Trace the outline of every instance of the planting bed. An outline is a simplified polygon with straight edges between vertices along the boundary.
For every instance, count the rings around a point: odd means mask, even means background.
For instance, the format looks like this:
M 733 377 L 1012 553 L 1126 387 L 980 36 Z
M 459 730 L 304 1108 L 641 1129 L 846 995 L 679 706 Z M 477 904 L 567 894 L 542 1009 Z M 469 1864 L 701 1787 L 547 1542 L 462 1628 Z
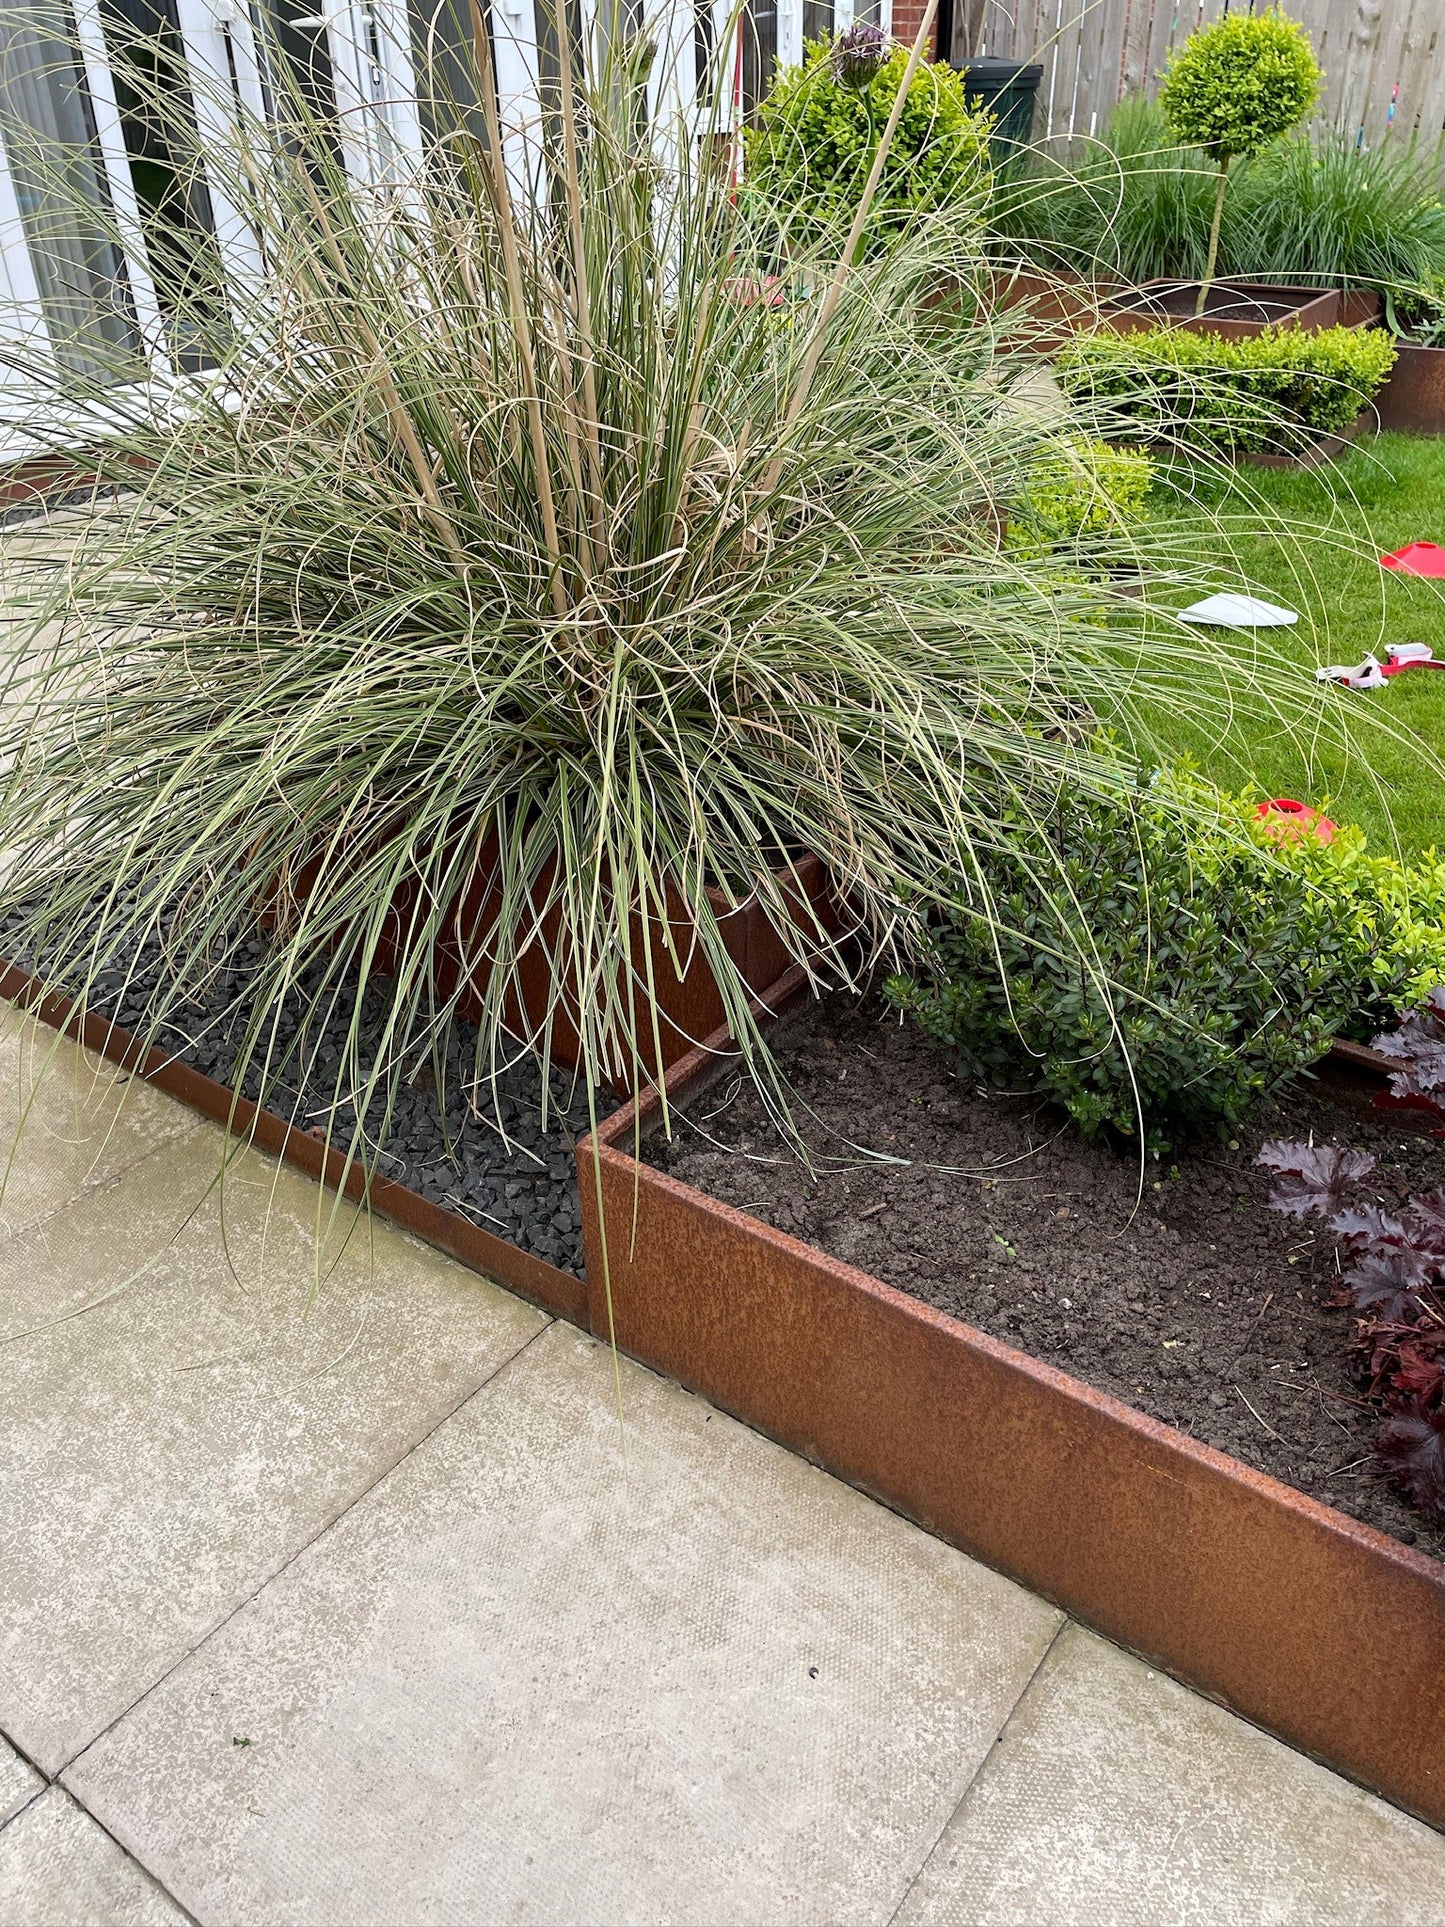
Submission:
M 1233 337 L 1262 333 L 1269 326 L 1292 325 L 1311 331 L 1333 326 L 1340 319 L 1340 291 L 1244 282 L 1217 281 L 1210 287 L 1203 315 L 1195 315 L 1199 283 L 1187 281 L 1154 280 L 1114 297 L 1101 308 L 1102 323 L 1118 332 L 1131 332 L 1170 323 L 1196 333 L 1207 332 Z
M 682 1107 L 688 1123 L 670 1146 L 654 1139 L 649 1156 L 669 1174 L 794 1236 L 1427 1553 L 1445 1556 L 1445 1536 L 1382 1480 L 1369 1455 L 1376 1418 L 1359 1403 L 1347 1360 L 1351 1313 L 1332 1303 L 1336 1266 L 1329 1236 L 1265 1208 L 1272 1177 L 1252 1164 L 1264 1138 L 1305 1136 L 1375 1152 L 1387 1202 L 1445 1183 L 1445 1148 L 1391 1114 L 1342 1107 L 1308 1086 L 1254 1114 L 1230 1141 L 1196 1144 L 1163 1165 L 1139 1162 L 1104 1145 L 1083 1143 L 1059 1113 L 1031 1098 L 982 1096 L 895 1019 L 836 1000 L 790 1021 L 774 1040 L 798 1092 L 813 1169 L 779 1146 L 757 1097 L 740 1083 L 713 1087 Z M 911 1161 L 903 1166 L 859 1156 L 868 1152 Z
M 430 1062 L 418 1061 L 401 1087 L 375 1167 L 382 1175 L 558 1269 L 580 1277 L 582 1258 L 574 1147 L 589 1123 L 585 1094 L 570 1076 L 554 1071 L 546 1129 L 542 1126 L 541 1071 L 527 1055 L 508 1066 L 468 1104 L 462 1071 L 476 1032 L 458 1024 L 449 1045 L 440 1095 Z M 207 1006 L 181 1009 L 158 1042 L 181 1063 L 232 1089 L 239 1016 L 246 1011 L 249 973 L 244 966 L 218 974 Z M 344 1048 L 346 1024 L 340 1017 L 305 1039 L 315 1074 L 301 1084 L 293 1049 L 299 1037 L 299 1011 L 277 1034 L 283 1062 L 276 1088 L 267 1091 L 267 1108 L 317 1136 L 331 1107 L 331 1080 Z M 131 1031 L 141 1027 L 150 991 L 163 967 L 158 945 L 150 948 L 128 988 L 121 968 L 102 973 L 89 1009 Z M 377 978 L 368 987 L 363 1004 L 363 1035 L 378 1037 L 387 1004 L 388 980 Z M 23 966 L 31 962 L 0 919 L 0 956 Z M 344 1149 L 355 1115 L 354 1105 L 341 1105 L 331 1142 Z M 259 1072 L 253 1065 L 241 1085 L 243 1097 L 259 1096 Z M 598 1117 L 610 1115 L 618 1100 L 603 1091 L 598 1098 Z M 369 1119 L 373 1145 L 380 1131 L 380 1117 Z M 243 954 L 258 957 L 261 939 L 254 939 Z

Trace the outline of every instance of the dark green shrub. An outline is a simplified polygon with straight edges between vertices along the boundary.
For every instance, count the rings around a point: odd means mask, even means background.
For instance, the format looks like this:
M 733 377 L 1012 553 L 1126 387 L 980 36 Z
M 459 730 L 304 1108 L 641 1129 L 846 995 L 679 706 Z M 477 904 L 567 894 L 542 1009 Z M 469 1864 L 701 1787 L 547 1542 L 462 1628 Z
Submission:
M 1106 413 L 1116 434 L 1150 437 L 1217 452 L 1289 451 L 1347 426 L 1373 398 L 1397 355 L 1392 339 L 1384 331 L 1340 328 L 1311 332 L 1285 326 L 1236 340 L 1167 327 L 1128 335 L 1104 331 L 1075 340 L 1060 356 L 1056 372 L 1066 395 Z
M 960 905 L 951 923 L 933 930 L 927 969 L 887 985 L 887 995 L 936 1043 L 958 1053 L 970 1075 L 1016 1090 L 1021 1078 L 1063 1105 L 1086 1136 L 1108 1129 L 1143 1140 L 1156 1153 L 1182 1134 L 1235 1121 L 1255 1099 L 1320 1057 L 1336 1033 L 1366 1028 L 1396 1005 L 1445 978 L 1445 929 L 1437 915 L 1445 876 L 1437 863 L 1414 873 L 1365 852 L 1359 832 L 1340 832 L 1334 844 L 1271 842 L 1255 825 L 1252 805 L 1178 776 L 1120 803 L 1072 801 L 1052 819 L 1052 869 L 1002 854 L 992 863 L 993 911 Z
M 907 64 L 907 50 L 895 46 L 870 77 L 843 78 L 831 48 L 816 43 L 807 48 L 802 66 L 783 69 L 759 110 L 758 125 L 747 134 L 747 190 L 793 232 L 817 235 L 847 231 Z M 943 63 L 921 66 L 915 75 L 880 183 L 870 228 L 875 233 L 905 217 L 944 206 L 965 212 L 976 205 L 981 223 L 992 183 L 988 142 L 991 118 L 968 107 L 962 78 Z

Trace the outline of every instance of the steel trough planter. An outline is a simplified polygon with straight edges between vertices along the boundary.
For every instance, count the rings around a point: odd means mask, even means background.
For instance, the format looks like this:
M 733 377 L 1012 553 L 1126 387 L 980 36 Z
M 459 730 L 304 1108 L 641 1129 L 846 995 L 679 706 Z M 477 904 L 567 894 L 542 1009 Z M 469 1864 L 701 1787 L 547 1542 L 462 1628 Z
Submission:
M 1211 285 L 1204 315 L 1195 315 L 1199 282 L 1161 279 L 1148 281 L 1109 300 L 1100 310 L 1100 324 L 1119 333 L 1133 333 L 1167 325 L 1228 338 L 1254 336 L 1273 326 L 1288 326 L 1313 331 L 1335 326 L 1341 317 L 1342 292 L 1289 285 L 1220 280 Z M 1353 304 L 1349 313 L 1358 313 L 1358 304 Z
M 1374 400 L 1382 428 L 1420 435 L 1445 435 L 1445 347 L 1432 347 L 1402 339 L 1397 342 L 1397 357 L 1394 367 Z
M 1241 1715 L 1436 1825 L 1445 1825 L 1445 1566 L 814 1248 L 633 1159 L 634 1134 L 656 1124 L 659 1098 L 651 1091 L 617 1113 L 578 1149 L 591 1328 L 627 1352 L 876 1497 Z M 721 1035 L 672 1070 L 669 1093 L 683 1103 L 719 1072 Z M 775 1008 L 797 990 L 796 973 L 769 994 Z M 1370 1066 L 1340 1066 L 1369 1082 Z
M 364 1177 L 316 1138 L 100 1017 L 86 1017 L 22 969 L 0 963 L 0 995 L 317 1180 L 336 1188 L 514 1292 L 606 1339 L 1050 1599 L 1081 1620 L 1277 1735 L 1438 1826 L 1445 1826 L 1445 1567 L 921 1302 L 654 1169 L 630 1155 L 635 1132 L 655 1125 L 661 1101 L 652 1089 L 621 1109 L 577 1150 L 587 1268 L 586 1284 L 390 1179 Z M 1345 1100 L 1372 1103 L 1392 1062 L 1356 1045 L 1337 1045 L 1327 1066 Z M 682 1102 L 734 1065 L 722 1030 L 674 1066 L 668 1088 Z M 777 1012 L 806 989 L 795 968 L 759 1001 Z

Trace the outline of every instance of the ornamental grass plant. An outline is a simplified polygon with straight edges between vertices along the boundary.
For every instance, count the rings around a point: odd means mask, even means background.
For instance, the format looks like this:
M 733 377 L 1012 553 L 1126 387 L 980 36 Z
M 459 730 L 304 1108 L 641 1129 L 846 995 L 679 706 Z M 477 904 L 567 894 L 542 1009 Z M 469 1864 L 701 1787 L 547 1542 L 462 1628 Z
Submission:
M 1445 272 L 1445 206 L 1439 191 L 1438 154 L 1425 143 L 1400 138 L 1366 149 L 1343 130 L 1324 129 L 1279 140 L 1255 157 L 1232 164 L 1217 256 L 1219 277 L 1310 285 L 1409 290 Z M 1039 152 L 1025 176 L 996 185 L 993 222 L 1000 243 L 1047 270 L 1137 282 L 1153 279 L 1198 280 L 1205 269 L 1217 171 L 1201 148 L 1175 144 L 1159 104 L 1134 95 L 1118 104 L 1094 140 L 1073 142 L 1063 154 Z
M 484 21 L 474 8 L 472 42 L 452 50 L 420 161 L 385 154 L 373 178 L 343 171 L 344 142 L 294 83 L 271 121 L 236 116 L 233 140 L 200 150 L 171 89 L 151 89 L 147 109 L 255 241 L 251 275 L 199 250 L 173 304 L 186 355 L 145 381 L 100 342 L 61 371 L 4 347 L 38 435 L 63 411 L 107 484 L 63 569 L 34 577 L 25 632 L 11 628 L 0 739 L 0 905 L 9 947 L 88 1004 L 127 984 L 144 995 L 133 1029 L 156 1039 L 224 982 L 242 983 L 235 1082 L 285 1110 L 292 1038 L 330 1101 L 304 1118 L 366 1163 L 376 1158 L 401 1080 L 444 1055 L 463 998 L 477 1013 L 467 1081 L 480 1111 L 498 1067 L 574 1031 L 584 1085 L 657 1076 L 661 1051 L 648 994 L 662 968 L 710 967 L 749 1075 L 784 1102 L 721 916 L 756 899 L 814 981 L 862 985 L 879 966 L 906 967 L 932 905 L 989 898 L 992 858 L 1049 865 L 1057 814 L 1130 785 L 1129 753 L 1097 740 L 1090 718 L 1105 707 L 1117 732 L 1146 707 L 1226 718 L 1242 698 L 1292 714 L 1314 694 L 1258 656 L 1247 668 L 1177 630 L 1172 650 L 1146 646 L 1145 604 L 1010 556 L 997 530 L 1026 477 L 1075 446 L 1076 426 L 1021 400 L 1038 364 L 979 300 L 937 306 L 939 285 L 966 292 L 985 274 L 971 202 L 892 222 L 882 245 L 859 245 L 898 119 L 885 102 L 874 159 L 852 216 L 787 247 L 735 193 L 724 140 L 668 122 L 651 45 L 622 31 L 561 54 L 545 117 L 526 131 L 500 126 Z M 849 912 L 843 935 L 801 913 L 787 870 L 804 851 L 821 855 Z M 392 982 L 380 1037 L 363 1038 L 360 983 L 383 962 Z M 539 952 L 551 985 L 541 1009 L 524 992 Z M 57 194 L 69 178 L 62 156 L 35 151 Z M 439 945 L 468 966 L 450 982 L 432 967 Z

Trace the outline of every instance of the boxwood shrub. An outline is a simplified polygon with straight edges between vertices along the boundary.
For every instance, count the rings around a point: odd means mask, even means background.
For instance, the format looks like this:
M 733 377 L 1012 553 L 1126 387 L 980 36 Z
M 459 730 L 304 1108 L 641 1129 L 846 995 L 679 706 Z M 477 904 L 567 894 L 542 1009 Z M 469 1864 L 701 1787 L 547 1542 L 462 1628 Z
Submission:
M 817 235 L 847 231 L 908 62 L 907 49 L 893 46 L 869 76 L 851 77 L 826 43 L 809 44 L 802 66 L 783 68 L 758 111 L 756 126 L 745 135 L 747 196 L 785 223 L 789 231 Z M 990 117 L 969 108 L 962 78 L 944 63 L 921 65 L 915 74 L 878 189 L 869 230 L 878 237 L 892 224 L 941 206 L 964 212 L 976 206 L 981 230 L 993 183 L 989 155 Z
M 1222 796 L 1192 776 L 1175 773 L 1129 797 L 1059 811 L 1051 832 L 1053 868 L 999 854 L 989 867 L 993 909 L 960 901 L 950 921 L 933 926 L 923 967 L 886 985 L 887 995 L 932 1041 L 956 1054 L 969 1075 L 1014 1091 L 1023 1083 L 1061 1104 L 1086 1136 L 1114 1131 L 1157 1154 L 1188 1133 L 1233 1124 L 1252 1102 L 1322 1056 L 1335 1034 L 1366 1036 L 1445 977 L 1445 862 L 1432 858 L 1412 870 L 1368 851 L 1362 833 L 1344 828 L 1328 846 L 1308 837 L 1280 844 L 1259 829 L 1250 800 Z
M 1297 450 L 1322 436 L 1341 431 L 1370 402 L 1393 365 L 1397 348 L 1386 331 L 1338 327 L 1312 332 L 1292 327 L 1272 327 L 1255 336 L 1233 340 L 1170 326 L 1128 334 L 1104 330 L 1076 339 L 1060 356 L 1056 372 L 1066 394 L 1100 412 L 1115 434 L 1128 434 L 1221 453 Z
M 1153 463 L 1145 453 L 1080 438 L 1033 466 L 1009 515 L 1008 546 L 1017 555 L 1029 557 L 1068 552 L 1085 561 L 1089 549 L 1121 535 L 1142 518 L 1153 475 Z

